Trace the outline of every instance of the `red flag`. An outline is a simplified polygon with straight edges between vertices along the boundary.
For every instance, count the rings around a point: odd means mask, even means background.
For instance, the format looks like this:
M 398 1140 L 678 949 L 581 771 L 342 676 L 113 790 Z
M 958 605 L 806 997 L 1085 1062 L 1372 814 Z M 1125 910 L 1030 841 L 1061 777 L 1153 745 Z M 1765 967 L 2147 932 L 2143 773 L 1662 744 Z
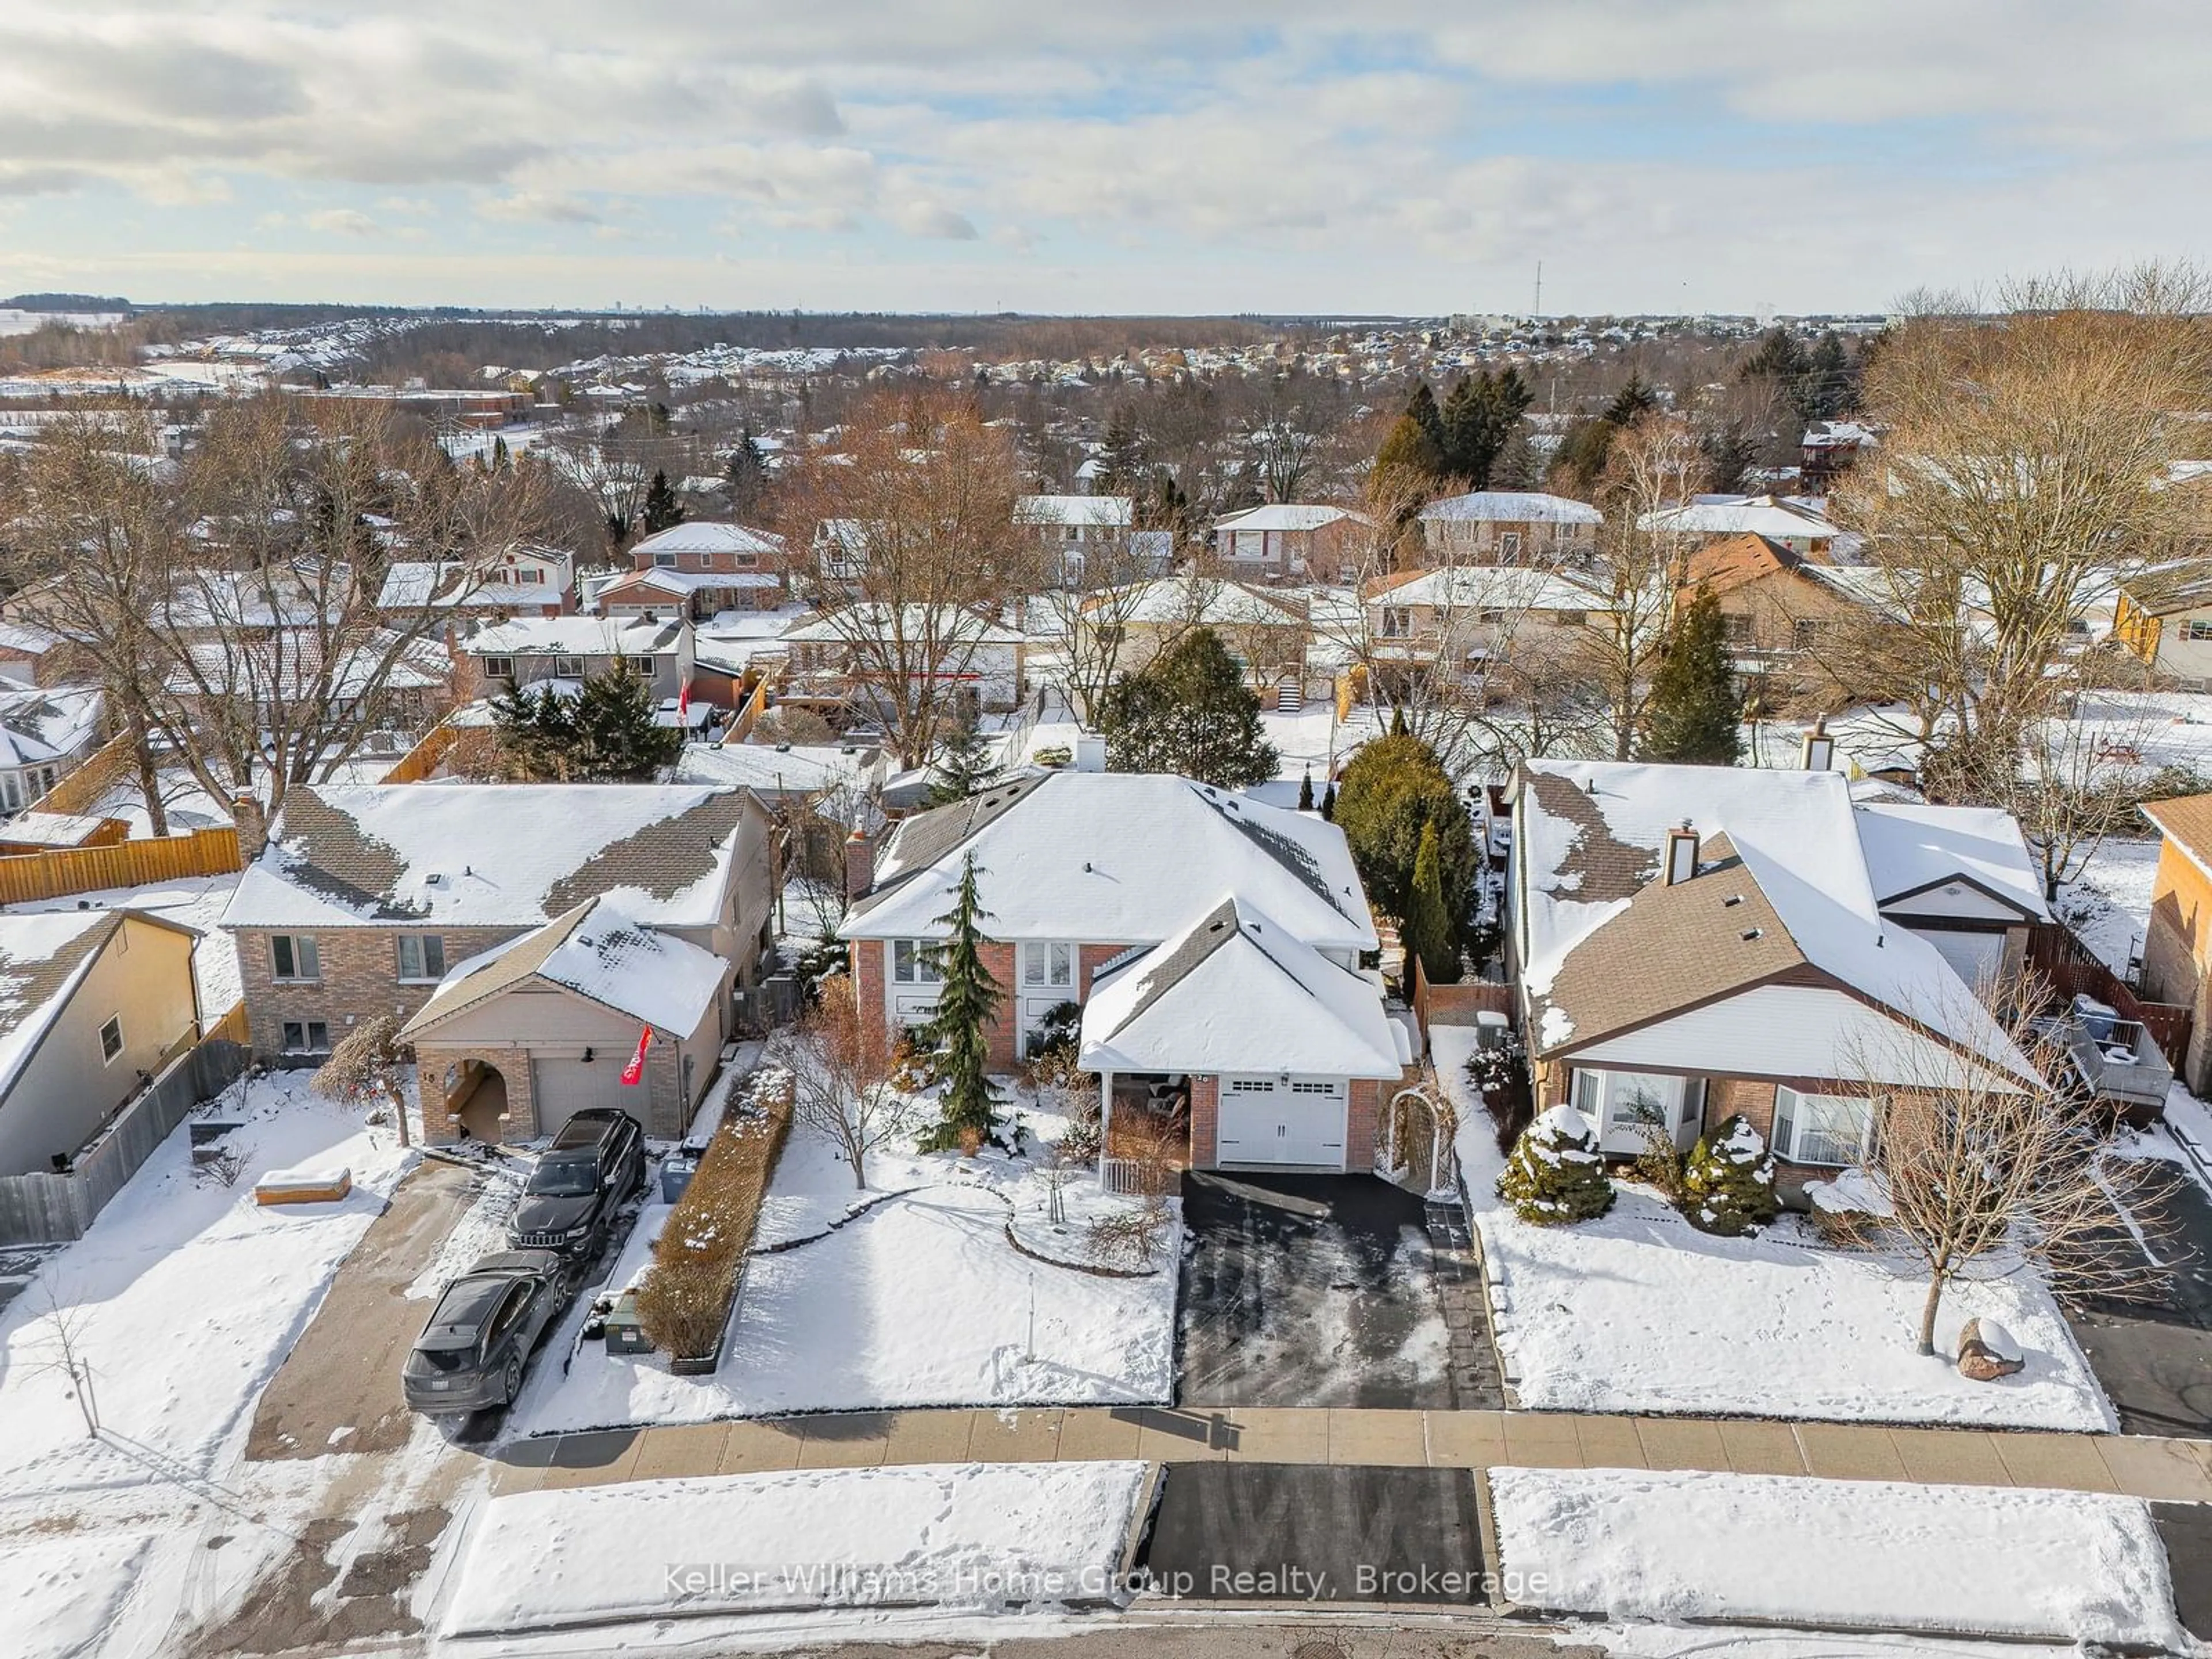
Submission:
M 634 1054 L 621 1073 L 621 1083 L 625 1085 L 635 1085 L 641 1083 L 653 1032 L 649 1026 L 642 1030 Z
M 687 679 L 680 688 L 677 710 L 679 719 L 679 725 L 684 724 L 687 717 L 690 696 L 690 683 Z

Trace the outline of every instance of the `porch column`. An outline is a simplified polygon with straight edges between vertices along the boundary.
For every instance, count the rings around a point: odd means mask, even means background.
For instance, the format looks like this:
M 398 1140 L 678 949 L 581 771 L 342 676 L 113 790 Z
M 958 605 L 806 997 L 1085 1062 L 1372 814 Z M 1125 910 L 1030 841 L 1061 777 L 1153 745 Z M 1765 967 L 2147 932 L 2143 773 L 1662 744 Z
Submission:
M 1106 1172 L 1109 1144 L 1113 1073 L 1103 1070 L 1099 1074 L 1101 1096 L 1100 1100 L 1100 1147 L 1098 1156 L 1098 1181 L 1101 1190 L 1107 1190 Z

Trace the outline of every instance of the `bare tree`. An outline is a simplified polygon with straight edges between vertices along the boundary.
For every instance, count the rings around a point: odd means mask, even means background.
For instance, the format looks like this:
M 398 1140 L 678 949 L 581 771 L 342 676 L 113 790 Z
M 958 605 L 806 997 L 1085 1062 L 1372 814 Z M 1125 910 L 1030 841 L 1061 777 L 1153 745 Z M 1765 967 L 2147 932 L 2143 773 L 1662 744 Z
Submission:
M 840 976 L 823 984 L 820 1001 L 797 1025 L 779 1033 L 770 1044 L 770 1057 L 792 1074 L 794 1116 L 799 1122 L 833 1140 L 852 1168 L 856 1188 L 866 1188 L 867 1155 L 908 1132 L 916 1120 L 913 1103 L 890 1083 L 894 1059 L 887 1038 L 860 1017 L 851 978 Z
M 2020 763 L 2012 779 L 1991 779 L 1993 800 L 2016 819 L 2037 864 L 2046 901 L 2055 901 L 2063 884 L 2080 873 L 2106 838 L 2137 823 L 2136 805 L 2148 771 L 2142 753 L 2155 722 L 2149 709 L 2139 704 L 2121 719 L 2090 725 L 2061 714 L 2032 722 L 2021 735 Z
M 396 1122 L 400 1146 L 412 1145 L 405 1093 L 405 1070 L 412 1062 L 412 1050 L 400 1041 L 402 1022 L 393 1015 L 378 1015 L 363 1021 L 343 1036 L 310 1082 L 316 1093 L 371 1111 L 388 1106 Z
M 1902 1249 L 1922 1267 L 1929 1280 L 1917 1334 L 1918 1352 L 1934 1354 L 1936 1325 L 1944 1292 L 1954 1283 L 2008 1278 L 2034 1267 L 2061 1298 L 2137 1295 L 2156 1284 L 2160 1273 L 2136 1239 L 2158 1228 L 2154 1160 L 2107 1156 L 2113 1114 L 2074 1080 L 2068 1055 L 2021 1015 L 2001 1026 L 1974 1021 L 2027 1062 L 2030 1078 L 1997 1051 L 1985 1057 L 1904 1031 L 1884 1052 L 1859 1056 L 1861 1073 L 1888 1079 L 1873 1091 L 1868 1171 L 1882 1198 L 1884 1212 L 1854 1217 L 1845 1230 L 1869 1245 Z M 2014 987 L 2002 1000 L 2033 1008 L 2033 988 Z M 1956 994 L 1962 1012 L 1970 998 L 1961 986 Z
M 1121 529 L 1097 535 L 1085 544 L 1082 559 L 1063 572 L 1066 580 L 1047 586 L 1039 599 L 1055 629 L 1061 654 L 1061 684 L 1072 708 L 1080 720 L 1094 720 L 1103 697 L 1128 662 L 1129 629 L 1160 575 L 1147 532 Z
M 1705 457 L 1687 427 L 1665 415 L 1653 413 L 1619 434 L 1611 444 L 1598 495 L 1605 517 L 1592 584 L 1605 598 L 1606 610 L 1594 616 L 1582 649 L 1591 679 L 1602 694 L 1614 760 L 1628 759 L 1642 731 L 1650 681 L 1698 536 L 1671 526 L 1664 510 L 1689 502 L 1704 478 Z

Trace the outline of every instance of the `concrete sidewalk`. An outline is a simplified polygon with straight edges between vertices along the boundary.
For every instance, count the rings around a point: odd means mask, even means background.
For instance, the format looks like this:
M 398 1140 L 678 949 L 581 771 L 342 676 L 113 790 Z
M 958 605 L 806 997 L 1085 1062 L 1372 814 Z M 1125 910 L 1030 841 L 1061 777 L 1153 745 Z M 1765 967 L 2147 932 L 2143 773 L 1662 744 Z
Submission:
M 516 1442 L 498 1450 L 494 1491 L 503 1492 L 687 1475 L 943 1462 L 1026 1462 L 1133 1458 L 1166 1463 L 1211 1460 L 1362 1466 L 1635 1468 L 2094 1491 L 2175 1501 L 2212 1502 L 2212 1443 L 2122 1436 L 1510 1412 L 1307 1408 L 1194 1410 L 1135 1407 L 859 1413 L 571 1434 Z

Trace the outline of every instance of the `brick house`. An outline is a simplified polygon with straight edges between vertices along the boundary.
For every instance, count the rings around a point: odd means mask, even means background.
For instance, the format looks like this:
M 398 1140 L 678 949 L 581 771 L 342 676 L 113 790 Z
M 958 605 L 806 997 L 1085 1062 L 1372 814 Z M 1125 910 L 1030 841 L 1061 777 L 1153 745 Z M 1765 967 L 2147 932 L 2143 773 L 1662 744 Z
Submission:
M 1355 579 L 1377 528 L 1373 520 L 1352 509 L 1326 504 L 1271 503 L 1217 519 L 1212 529 L 1213 550 L 1227 574 L 1242 580 L 1347 582 Z
M 633 570 L 598 588 L 594 602 L 599 612 L 613 617 L 682 613 L 696 623 L 726 611 L 775 610 L 785 603 L 790 575 L 784 538 L 775 534 L 727 522 L 686 521 L 640 540 L 632 549 Z
M 1758 674 L 1777 669 L 1805 682 L 1832 681 L 1820 661 L 1822 642 L 1837 629 L 1900 611 L 1877 603 L 1870 580 L 1884 574 L 1859 568 L 1837 580 L 1838 568 L 1816 562 L 1778 541 L 1747 532 L 1711 541 L 1691 554 L 1680 602 L 1686 603 L 1699 588 L 1712 594 L 1723 617 L 1730 654 L 1741 673 Z
M 1375 672 L 1386 684 L 1397 676 L 1437 676 L 1474 688 L 1517 649 L 1531 657 L 1576 652 L 1588 638 L 1593 622 L 1601 628 L 1609 618 L 1610 600 L 1593 587 L 1556 571 L 1534 567 L 1475 564 L 1378 576 L 1370 582 L 1362 596 L 1364 637 Z
M 446 1016 L 467 1006 L 468 1020 L 414 1028 L 428 1138 L 522 1138 L 549 1132 L 583 1104 L 625 1104 L 656 1137 L 679 1134 L 711 1079 L 721 1042 L 737 1027 L 738 994 L 753 986 L 771 933 L 775 878 L 772 816 L 750 791 L 687 786 L 441 784 L 435 786 L 294 786 L 221 923 L 237 942 L 253 1051 L 272 1063 L 311 1064 L 358 1020 L 384 1013 L 416 1020 L 435 999 Z M 599 981 L 560 971 L 586 939 L 613 938 Z M 652 1032 L 644 1085 L 613 1084 L 644 1026 Z M 694 1005 L 702 957 L 716 963 L 714 995 Z M 654 1001 L 655 963 L 678 990 Z
M 1442 499 L 1425 505 L 1416 516 L 1431 562 L 1530 563 L 1548 565 L 1586 562 L 1595 555 L 1596 531 L 1603 521 L 1601 514 L 1586 502 L 1540 492 L 1485 490 Z
M 542 544 L 517 544 L 488 563 L 469 564 L 455 561 L 396 561 L 387 567 L 377 607 L 390 621 L 410 622 L 426 609 L 447 611 L 461 617 L 501 621 L 513 617 L 556 616 L 573 612 L 575 606 L 574 556 L 565 550 Z
M 1145 1128 L 1170 1135 L 1192 1167 L 1254 1166 L 1355 1171 L 1371 1168 L 1377 1117 L 1413 1057 L 1407 1029 L 1386 1011 L 1379 977 L 1359 964 L 1377 938 L 1341 831 L 1320 820 L 1171 775 L 1057 772 L 1024 779 L 898 823 L 879 848 L 856 841 L 844 927 L 862 1016 L 881 1031 L 918 1024 L 934 1010 L 942 916 L 972 851 L 991 939 L 984 960 L 1007 994 L 988 1039 L 994 1066 L 1013 1067 L 1047 1013 L 1065 1002 L 1081 1006 L 1079 1063 L 1099 1075 L 1109 1153 Z
M 679 611 L 623 618 L 576 616 L 514 619 L 475 629 L 454 647 L 456 687 L 463 701 L 491 695 L 508 684 L 523 687 L 550 681 L 578 684 L 623 666 L 646 678 L 656 702 L 677 699 L 692 672 L 696 639 L 690 622 Z
M 1523 762 L 1514 781 L 1510 947 L 1539 1108 L 1571 1101 L 1596 1128 L 1607 1153 L 1636 1156 L 1653 1127 L 1682 1147 L 1738 1111 L 1769 1140 L 1786 1191 L 1860 1160 L 1883 1092 L 1917 1093 L 1969 1066 L 1999 1084 L 2035 1076 L 1967 982 L 2019 962 L 2029 923 L 2045 914 L 2026 848 L 2011 820 L 1988 811 L 1855 804 L 1839 773 L 1548 761 Z

